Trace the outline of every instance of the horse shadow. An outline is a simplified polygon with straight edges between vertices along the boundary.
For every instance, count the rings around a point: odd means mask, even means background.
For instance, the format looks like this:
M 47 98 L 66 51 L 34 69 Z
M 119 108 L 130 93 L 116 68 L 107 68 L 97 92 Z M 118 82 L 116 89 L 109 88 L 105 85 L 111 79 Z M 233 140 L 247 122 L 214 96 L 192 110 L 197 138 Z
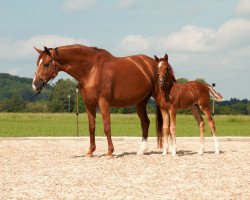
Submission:
M 120 154 L 115 154 L 114 153 L 113 158 L 120 158 L 128 156 L 136 156 L 137 154 L 137 152 L 133 151 L 129 152 L 124 152 Z M 151 152 L 147 152 L 142 155 L 143 156 L 144 154 L 144 156 L 146 155 L 147 156 L 155 154 L 161 154 L 161 152 L 155 151 L 149 151 Z M 107 157 L 106 154 L 103 154 L 99 155 L 94 155 L 90 158 L 96 158 Z M 84 158 L 87 156 L 83 155 L 77 155 L 75 156 L 70 157 L 72 158 Z
M 181 157 L 184 156 L 192 156 L 197 154 L 198 156 L 198 152 L 193 151 L 189 150 L 178 150 L 176 154 Z M 130 151 L 132 152 L 124 152 L 120 154 L 116 154 L 111 158 L 120 158 L 128 156 L 141 156 L 136 154 L 138 153 L 134 151 Z M 159 155 L 160 155 L 163 153 L 159 151 L 148 151 L 150 152 L 145 152 L 142 156 Z M 90 158 L 96 158 L 107 157 L 106 154 L 103 154 L 99 155 L 94 155 Z M 75 156 L 70 157 L 72 158 L 84 158 L 87 156 L 83 155 L 77 155 Z M 205 151 L 204 154 L 215 154 L 215 152 L 213 151 Z M 220 150 L 220 154 L 224 154 L 226 152 Z M 168 154 L 171 155 L 171 153 Z

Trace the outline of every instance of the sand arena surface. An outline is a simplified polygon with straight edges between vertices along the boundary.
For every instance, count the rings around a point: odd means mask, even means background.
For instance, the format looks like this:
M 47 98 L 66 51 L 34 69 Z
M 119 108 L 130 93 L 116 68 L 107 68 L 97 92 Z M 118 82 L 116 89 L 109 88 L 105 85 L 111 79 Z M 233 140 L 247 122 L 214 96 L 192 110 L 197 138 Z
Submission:
M 156 138 L 150 138 L 148 145 L 148 153 L 142 156 L 136 155 L 136 151 L 140 148 L 140 138 L 113 139 L 115 150 L 113 159 L 108 159 L 104 154 L 107 150 L 107 144 L 106 140 L 102 138 L 97 140 L 97 149 L 93 158 L 86 158 L 82 155 L 87 151 L 89 144 L 88 138 L 22 138 L 16 139 L 0 138 L 0 199 L 121 199 L 250 199 L 250 138 L 242 139 L 233 139 L 233 141 L 228 141 L 228 139 L 218 138 L 222 152 L 219 156 L 213 153 L 213 142 L 211 138 L 206 138 L 206 145 L 205 154 L 201 156 L 197 154 L 199 147 L 199 138 L 177 138 L 177 157 L 172 157 L 171 155 L 163 156 L 156 150 Z

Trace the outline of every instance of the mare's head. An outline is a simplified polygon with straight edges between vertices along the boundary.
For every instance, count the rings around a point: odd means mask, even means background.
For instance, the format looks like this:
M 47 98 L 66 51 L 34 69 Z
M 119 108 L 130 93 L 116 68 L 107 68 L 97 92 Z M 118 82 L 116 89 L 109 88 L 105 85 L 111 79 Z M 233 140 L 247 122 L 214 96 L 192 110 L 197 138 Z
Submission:
M 173 70 L 171 66 L 168 62 L 168 56 L 169 55 L 165 54 L 164 58 L 159 58 L 155 55 L 154 57 L 158 64 L 157 66 L 158 82 L 160 86 L 163 86 L 165 84 L 169 85 L 173 82 L 176 82 L 176 80 L 174 76 Z
M 39 56 L 37 62 L 37 67 L 33 80 L 32 87 L 35 92 L 40 93 L 44 85 L 49 81 L 54 78 L 55 78 L 58 73 L 58 71 L 56 63 L 54 59 L 52 49 L 49 49 L 46 47 L 45 46 L 43 51 L 39 49 L 35 48 L 35 49 L 39 54 Z

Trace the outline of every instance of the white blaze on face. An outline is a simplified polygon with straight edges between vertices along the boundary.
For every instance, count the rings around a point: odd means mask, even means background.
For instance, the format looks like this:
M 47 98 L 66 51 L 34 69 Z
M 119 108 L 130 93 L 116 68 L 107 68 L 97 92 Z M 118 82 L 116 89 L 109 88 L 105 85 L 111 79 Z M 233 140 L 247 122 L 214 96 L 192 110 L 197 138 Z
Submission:
M 163 61 L 161 61 L 158 65 L 157 67 L 159 68 L 163 65 Z
M 36 73 L 35 73 L 32 84 L 32 88 L 35 92 L 37 88 L 36 87 L 34 83 L 36 78 Z M 42 58 L 41 58 L 38 63 L 38 68 L 40 66 L 43 60 Z

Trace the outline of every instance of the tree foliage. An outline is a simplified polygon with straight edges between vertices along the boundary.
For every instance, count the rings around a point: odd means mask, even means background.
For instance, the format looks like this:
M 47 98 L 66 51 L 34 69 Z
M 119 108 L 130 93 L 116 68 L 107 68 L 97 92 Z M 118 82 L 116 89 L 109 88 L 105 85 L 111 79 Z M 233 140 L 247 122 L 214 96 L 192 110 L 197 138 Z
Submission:
M 32 79 L 28 78 L 22 78 L 17 76 L 13 76 L 8 74 L 0 74 L 0 112 L 68 112 L 69 100 L 70 102 L 70 112 L 76 112 L 76 87 L 77 83 L 75 80 L 67 79 L 60 79 L 53 85 L 49 85 L 45 87 L 40 95 L 36 96 L 34 94 L 31 87 L 32 83 Z M 218 103 L 217 101 L 215 104 L 215 114 L 239 114 L 250 115 L 250 101 L 246 99 L 241 100 L 234 98 Z M 135 106 L 124 108 L 111 108 L 111 113 L 120 113 L 127 114 L 136 112 Z M 155 101 L 151 98 L 148 103 L 147 108 L 148 113 L 155 113 Z M 78 102 L 79 100 L 79 112 L 84 112 L 86 111 L 84 103 L 79 93 Z M 177 113 L 186 114 L 191 114 L 191 110 L 182 110 Z M 185 78 L 179 78 L 177 81 L 180 83 L 184 83 L 189 80 Z M 207 82 L 202 78 L 195 79 L 200 82 Z

